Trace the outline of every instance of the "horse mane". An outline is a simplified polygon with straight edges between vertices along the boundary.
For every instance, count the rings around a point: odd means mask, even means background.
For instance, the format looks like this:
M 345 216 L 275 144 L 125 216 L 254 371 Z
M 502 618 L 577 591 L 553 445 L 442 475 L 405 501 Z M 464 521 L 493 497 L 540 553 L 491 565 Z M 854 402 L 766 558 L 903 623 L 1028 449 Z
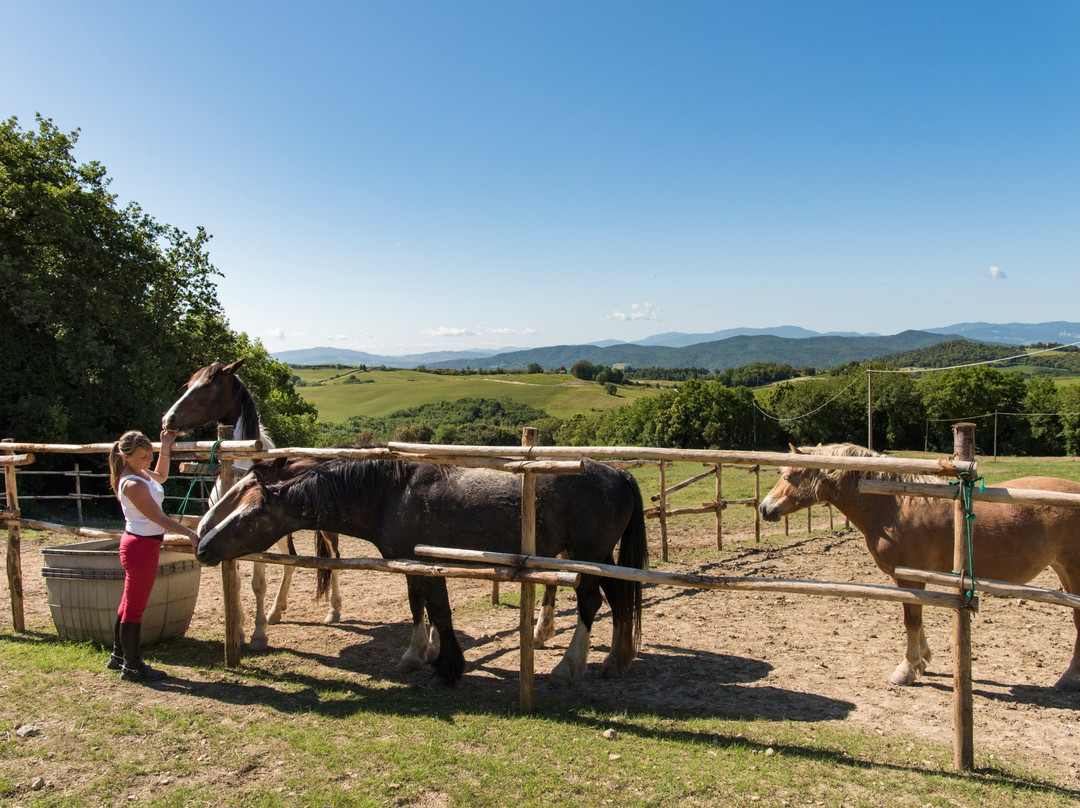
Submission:
M 374 459 L 356 460 L 335 459 L 321 463 L 283 484 L 280 490 L 282 501 L 287 507 L 294 507 L 311 514 L 317 519 L 343 511 L 347 503 L 362 491 L 365 498 L 377 497 L 385 490 L 399 488 L 407 481 L 415 465 L 399 460 Z M 448 467 L 432 467 L 444 475 L 448 473 Z
M 841 469 L 822 470 L 823 475 L 838 485 L 845 474 L 855 474 L 864 479 L 874 479 L 901 482 L 928 483 L 940 482 L 940 479 L 931 475 L 924 475 L 883 471 L 857 471 Z M 851 443 L 837 443 L 833 444 L 800 448 L 801 452 L 810 454 L 834 456 L 869 457 L 884 457 L 888 455 Z
M 275 445 L 265 432 L 260 420 L 255 400 L 238 375 L 235 380 L 241 393 L 239 397 L 239 411 L 236 421 L 234 433 L 235 438 L 239 440 L 260 439 L 266 449 L 274 449 Z

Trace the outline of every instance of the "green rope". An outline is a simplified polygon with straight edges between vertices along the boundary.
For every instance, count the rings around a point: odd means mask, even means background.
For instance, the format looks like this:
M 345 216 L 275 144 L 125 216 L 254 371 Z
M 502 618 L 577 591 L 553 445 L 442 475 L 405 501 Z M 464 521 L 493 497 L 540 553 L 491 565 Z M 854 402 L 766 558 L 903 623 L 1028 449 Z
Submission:
M 197 484 L 204 481 L 213 480 L 217 473 L 220 463 L 215 463 L 215 455 L 222 440 L 217 440 L 213 445 L 210 454 L 209 462 L 207 464 L 197 463 L 188 491 L 179 507 L 178 513 L 181 518 L 186 514 L 187 507 Z
M 972 479 L 970 472 L 959 472 L 959 480 L 949 483 L 958 487 L 953 497 L 954 502 L 959 495 L 965 514 L 965 528 L 967 547 L 968 570 L 953 570 L 953 573 L 961 576 L 961 588 L 965 606 L 969 605 L 974 598 L 973 583 L 968 584 L 966 591 L 964 587 L 964 580 L 965 574 L 973 582 L 974 577 L 973 530 L 976 517 L 973 510 L 973 494 L 975 483 L 979 483 L 981 491 L 985 491 L 985 483 L 982 477 Z

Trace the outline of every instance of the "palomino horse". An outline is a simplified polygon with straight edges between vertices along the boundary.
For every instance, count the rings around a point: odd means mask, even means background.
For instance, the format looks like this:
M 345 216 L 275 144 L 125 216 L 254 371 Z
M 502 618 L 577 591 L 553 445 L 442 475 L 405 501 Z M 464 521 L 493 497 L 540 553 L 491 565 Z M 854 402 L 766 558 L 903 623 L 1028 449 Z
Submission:
M 283 531 L 320 528 L 366 538 L 387 558 L 415 558 L 414 546 L 424 544 L 499 552 L 520 551 L 521 486 L 515 475 L 498 471 L 385 460 L 327 460 L 288 480 L 289 460 L 259 463 L 205 514 L 199 526 L 200 543 L 196 558 L 209 565 L 268 548 Z M 536 482 L 536 553 L 550 557 L 563 553 L 573 559 L 613 564 L 615 545 L 619 545 L 618 564 L 643 569 L 647 563 L 646 533 L 640 493 L 635 480 L 627 472 L 587 460 L 582 475 L 539 475 Z M 602 601 L 601 589 L 611 606 L 613 621 L 612 647 L 602 667 L 603 675 L 619 674 L 631 664 L 640 640 L 641 583 L 583 575 L 577 589 L 578 623 L 567 652 L 551 674 L 553 683 L 572 684 L 584 674 L 593 622 Z M 455 685 L 464 672 L 464 657 L 454 634 L 445 578 L 411 576 L 410 601 L 422 601 L 440 638 L 431 687 Z
M 215 422 L 234 425 L 234 437 L 238 440 L 260 439 L 266 449 L 275 447 L 261 426 L 255 400 L 236 372 L 245 361 L 241 359 L 228 365 L 216 361 L 198 370 L 186 384 L 186 391 L 169 409 L 162 418 L 163 428 L 186 432 Z M 267 587 L 265 564 L 256 562 L 253 566 L 252 588 L 256 601 L 255 627 L 248 646 L 257 651 L 267 647 L 266 625 L 279 623 L 286 608 L 294 567 L 285 566 L 272 611 L 267 615 L 265 609 Z M 341 597 L 336 569 L 329 573 L 319 570 L 316 594 L 317 601 L 330 590 L 330 605 L 324 621 L 331 624 L 340 620 Z M 335 558 L 338 554 L 338 535 L 319 531 L 316 535 L 317 556 Z M 291 535 L 279 537 L 279 550 L 294 554 Z M 217 485 L 211 495 L 211 504 L 219 499 L 222 493 Z M 250 468 L 251 461 L 238 461 L 236 465 Z
M 846 470 L 830 471 L 789 467 L 759 506 L 762 517 L 771 522 L 802 508 L 825 502 L 836 506 L 863 534 L 876 565 L 900 587 L 923 589 L 924 583 L 896 578 L 894 571 L 897 566 L 947 572 L 953 568 L 953 504 L 950 500 L 858 493 L 858 479 L 871 473 Z M 1080 594 L 1080 509 L 977 502 L 974 532 L 973 567 L 976 576 L 1026 584 L 1048 566 L 1056 572 L 1066 593 Z M 923 632 L 921 606 L 904 604 L 907 653 L 888 680 L 895 685 L 911 685 L 925 669 L 932 656 Z M 1000 487 L 1080 493 L 1079 483 L 1052 477 L 1027 477 L 1000 483 Z M 1064 690 L 1080 690 L 1080 609 L 1074 609 L 1077 637 L 1071 662 L 1054 687 Z M 798 453 L 875 457 L 880 454 L 850 443 L 792 450 Z M 940 478 L 892 475 L 909 481 L 940 482 Z M 878 472 L 872 475 L 880 479 L 890 475 Z

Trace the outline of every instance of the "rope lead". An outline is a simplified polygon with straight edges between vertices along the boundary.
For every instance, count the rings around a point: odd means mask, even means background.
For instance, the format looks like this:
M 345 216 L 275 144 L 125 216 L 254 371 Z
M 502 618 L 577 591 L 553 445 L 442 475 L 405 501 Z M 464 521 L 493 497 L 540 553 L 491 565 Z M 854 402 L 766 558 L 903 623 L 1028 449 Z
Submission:
M 221 463 L 215 463 L 215 456 L 221 442 L 221 439 L 215 441 L 211 449 L 209 461 L 207 464 L 197 463 L 188 491 L 180 505 L 178 513 L 180 518 L 186 515 L 187 507 L 197 484 L 204 481 L 213 480 L 216 476 Z
M 953 572 L 960 575 L 960 585 L 963 607 L 969 607 L 974 599 L 973 581 L 974 577 L 973 532 L 973 523 L 976 518 L 973 509 L 973 496 L 974 486 L 976 482 L 980 484 L 980 490 L 985 491 L 985 483 L 983 477 L 972 479 L 970 472 L 959 472 L 959 480 L 948 483 L 957 486 L 957 490 L 954 494 L 954 502 L 959 495 L 965 514 L 965 528 L 967 547 L 968 568 Z M 965 589 L 965 576 L 969 582 Z

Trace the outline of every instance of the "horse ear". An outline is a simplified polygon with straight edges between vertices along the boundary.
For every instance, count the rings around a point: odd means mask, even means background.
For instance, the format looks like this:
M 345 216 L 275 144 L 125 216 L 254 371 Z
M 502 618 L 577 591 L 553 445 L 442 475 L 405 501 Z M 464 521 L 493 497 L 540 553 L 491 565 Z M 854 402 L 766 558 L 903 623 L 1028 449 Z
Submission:
M 223 367 L 221 371 L 230 374 L 235 374 L 245 360 L 245 358 L 242 358 L 230 364 Z
M 789 443 L 789 446 L 793 454 L 804 454 L 800 449 L 793 444 Z
M 255 477 L 261 486 L 265 487 L 272 483 L 277 482 L 282 476 L 281 472 L 286 462 L 286 458 L 276 458 L 272 460 L 255 462 L 250 471 Z

